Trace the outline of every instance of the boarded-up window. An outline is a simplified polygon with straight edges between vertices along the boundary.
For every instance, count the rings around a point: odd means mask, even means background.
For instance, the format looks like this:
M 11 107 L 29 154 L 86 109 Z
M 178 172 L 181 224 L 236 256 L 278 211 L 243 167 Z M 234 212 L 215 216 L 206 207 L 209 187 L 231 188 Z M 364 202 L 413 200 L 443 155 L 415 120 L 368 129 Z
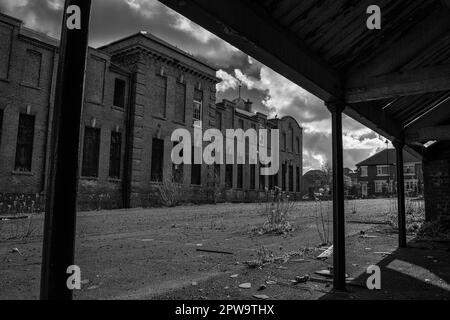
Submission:
M 216 127 L 217 129 L 222 130 L 222 113 L 217 111 L 216 110 L 216 115 L 215 119 Z
M 183 183 L 184 171 L 184 164 L 182 163 L 180 164 L 173 164 L 172 167 L 172 171 L 173 181 L 177 183 Z M 181 150 L 179 155 L 181 156 L 179 157 L 183 157 L 184 150 Z M 174 148 L 179 142 L 174 142 L 173 144 Z
M 125 93 L 126 83 L 124 80 L 120 79 L 115 79 L 114 94 L 114 100 L 113 102 L 114 106 L 121 107 L 119 108 L 124 108 L 125 104 Z
M 154 111 L 155 115 L 162 117 L 166 117 L 166 102 L 167 82 L 167 78 L 159 75 L 157 75 L 155 79 L 154 100 Z
M 240 129 L 244 129 L 244 120 L 242 119 L 238 119 L 238 128 Z
M 296 168 L 296 192 L 300 192 L 300 168 L 298 165 Z
M 225 169 L 225 185 L 226 189 L 232 189 L 233 185 L 233 165 L 231 164 L 226 164 Z
M 237 167 L 237 188 L 242 189 L 243 187 L 243 166 L 242 164 L 238 164 Z
M 112 178 L 116 179 L 120 179 L 121 154 L 121 144 L 122 136 L 120 132 L 111 132 L 110 155 L 109 172 L 109 176 Z
M 254 190 L 256 187 L 256 166 L 255 164 L 251 164 L 250 167 L 250 189 Z
M 220 164 L 214 164 L 214 180 L 215 186 L 219 186 L 220 184 L 220 168 L 221 168 Z
M 20 114 L 19 119 L 18 132 L 16 150 L 15 167 L 15 171 L 21 171 L 30 172 L 32 167 L 32 158 L 34 135 L 35 117 L 31 115 L 24 114 Z
M 194 164 L 194 155 L 195 151 L 194 147 L 192 147 L 191 160 L 191 184 L 194 185 L 201 185 L 201 164 Z
M 265 182 L 266 176 L 261 174 L 259 169 L 259 189 L 261 190 L 265 190 L 266 186 L 266 180 Z M 260 168 L 261 169 L 265 167 L 264 165 L 261 165 Z
M 163 177 L 163 170 L 164 148 L 164 140 L 155 138 L 152 140 L 152 144 L 151 173 L 151 181 L 162 181 Z
M 1 23 L 0 24 L 0 78 L 4 79 L 8 78 L 8 73 L 10 60 L 11 40 L 12 32 L 12 28 L 8 26 Z
M 275 177 L 274 175 L 270 175 L 268 178 L 269 182 L 268 189 L 271 190 L 274 188 L 274 183 Z
M 292 165 L 290 165 L 289 168 L 289 191 L 292 192 L 294 191 L 294 172 L 293 174 L 294 169 Z
M 4 112 L 3 109 L 0 109 L 0 148 L 1 146 L 2 135 L 3 121 L 3 116 Z
M 185 121 L 185 115 L 186 95 L 186 88 L 185 84 L 178 82 L 176 83 L 175 104 L 175 112 L 174 119 L 177 121 L 184 123 Z
M 294 152 L 295 148 L 294 150 L 294 130 L 291 126 L 290 131 L 290 146 L 291 150 L 289 151 Z
M 41 72 L 42 54 L 39 52 L 31 50 L 27 50 L 26 55 L 25 62 L 23 67 L 22 82 L 27 85 L 38 87 L 40 86 L 40 76 Z
M 273 176 L 273 185 L 274 187 L 278 187 L 279 185 L 278 173 L 274 175 Z
M 86 74 L 86 96 L 88 101 L 95 103 L 101 104 L 103 103 L 104 89 L 104 79 L 105 75 L 106 61 L 102 59 L 95 57 L 91 56 L 88 60 Z
M 98 177 L 99 162 L 100 140 L 100 128 L 85 127 L 84 139 L 83 150 L 82 173 L 80 174 L 84 177 Z

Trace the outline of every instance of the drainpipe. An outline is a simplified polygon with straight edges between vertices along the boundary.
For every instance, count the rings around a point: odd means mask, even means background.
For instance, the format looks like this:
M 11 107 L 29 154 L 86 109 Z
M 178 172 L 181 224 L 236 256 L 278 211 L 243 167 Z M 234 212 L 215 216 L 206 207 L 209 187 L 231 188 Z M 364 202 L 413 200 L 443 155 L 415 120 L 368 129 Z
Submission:
M 122 196 L 123 208 L 131 208 L 131 187 L 132 165 L 133 144 L 134 134 L 134 119 L 135 111 L 136 89 L 136 73 L 133 73 L 130 78 L 129 90 L 129 94 L 128 105 L 126 114 L 125 137 L 125 144 L 124 167 L 122 183 Z

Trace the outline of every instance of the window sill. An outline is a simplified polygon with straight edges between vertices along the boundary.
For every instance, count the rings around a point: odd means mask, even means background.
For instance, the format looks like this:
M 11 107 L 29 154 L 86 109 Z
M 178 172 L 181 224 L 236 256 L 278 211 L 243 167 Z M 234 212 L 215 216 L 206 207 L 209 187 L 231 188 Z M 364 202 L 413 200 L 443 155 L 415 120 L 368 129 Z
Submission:
M 173 120 L 172 121 L 173 123 L 184 126 L 187 124 L 184 122 Z
M 14 175 L 27 176 L 32 176 L 35 175 L 31 172 L 25 171 L 12 171 L 13 176 Z
M 37 86 L 35 86 L 28 84 L 24 83 L 20 83 L 20 87 L 21 86 L 32 89 L 37 90 L 42 90 L 42 88 Z
M 117 111 L 124 112 L 125 110 L 125 108 L 119 107 L 114 105 L 110 108 Z
M 90 177 L 82 176 L 81 175 L 80 180 L 88 180 L 93 181 L 97 181 L 100 179 L 97 177 Z
M 167 121 L 167 118 L 162 116 L 156 115 L 152 115 L 153 118 L 164 121 Z
M 91 104 L 99 106 L 104 107 L 104 104 L 100 102 L 97 102 L 89 100 L 85 100 L 85 102 Z

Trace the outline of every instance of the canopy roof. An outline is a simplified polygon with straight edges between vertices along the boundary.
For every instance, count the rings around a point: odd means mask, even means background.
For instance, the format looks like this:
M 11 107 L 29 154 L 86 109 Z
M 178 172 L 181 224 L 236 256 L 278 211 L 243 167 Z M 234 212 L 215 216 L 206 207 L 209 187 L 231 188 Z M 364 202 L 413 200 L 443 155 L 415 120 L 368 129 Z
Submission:
M 412 146 L 419 146 L 418 150 L 429 140 L 450 140 L 450 0 L 329 0 L 234 0 L 220 1 L 198 0 L 159 0 L 167 5 L 273 69 L 326 102 L 337 100 L 346 103 L 345 113 L 355 119 L 388 138 L 402 140 Z M 366 25 L 368 7 L 375 4 L 381 8 L 382 25 L 380 30 L 369 30 Z

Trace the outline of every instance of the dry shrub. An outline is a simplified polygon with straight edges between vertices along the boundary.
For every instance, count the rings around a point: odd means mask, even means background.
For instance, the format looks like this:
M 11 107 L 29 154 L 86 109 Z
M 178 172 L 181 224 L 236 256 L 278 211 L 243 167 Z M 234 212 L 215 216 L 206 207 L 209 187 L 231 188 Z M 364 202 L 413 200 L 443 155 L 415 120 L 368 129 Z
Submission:
M 0 238 L 7 240 L 22 240 L 30 238 L 37 232 L 38 228 L 36 224 L 33 216 L 28 216 L 30 217 L 20 219 L 16 219 L 4 220 L 0 221 Z
M 431 240 L 450 241 L 450 217 L 441 215 L 436 220 L 429 222 L 424 223 L 420 229 L 417 234 L 419 239 L 427 240 Z
M 156 188 L 157 188 L 158 197 L 161 204 L 167 207 L 174 207 L 180 204 L 182 200 L 183 195 L 185 192 L 183 185 L 174 181 L 173 177 L 168 177 L 163 180 L 162 183 L 157 184 Z
M 273 253 L 268 249 L 264 246 L 259 247 L 256 252 L 258 257 L 254 260 L 246 261 L 245 264 L 250 268 L 262 268 L 264 265 L 269 264 L 274 262 L 275 260 Z
M 330 237 L 330 221 L 331 211 L 330 202 L 328 201 L 325 203 L 319 200 L 320 201 L 316 201 L 315 208 L 315 219 L 316 229 L 318 233 L 321 243 L 321 245 L 327 245 L 331 244 Z
M 405 205 L 406 225 L 406 231 L 410 233 L 417 233 L 422 226 L 424 222 L 425 218 L 425 212 L 424 203 L 421 201 L 407 200 Z M 398 214 L 397 210 L 389 210 L 386 216 L 386 222 L 390 225 L 395 229 L 398 230 Z
M 285 234 L 289 232 L 294 230 L 294 229 L 289 221 L 289 215 L 293 208 L 295 203 L 286 193 L 282 192 L 280 188 L 276 187 L 274 190 L 269 192 L 268 197 L 272 200 L 264 204 L 261 214 L 265 216 L 266 220 L 262 227 L 253 229 L 254 232 L 258 234 Z

